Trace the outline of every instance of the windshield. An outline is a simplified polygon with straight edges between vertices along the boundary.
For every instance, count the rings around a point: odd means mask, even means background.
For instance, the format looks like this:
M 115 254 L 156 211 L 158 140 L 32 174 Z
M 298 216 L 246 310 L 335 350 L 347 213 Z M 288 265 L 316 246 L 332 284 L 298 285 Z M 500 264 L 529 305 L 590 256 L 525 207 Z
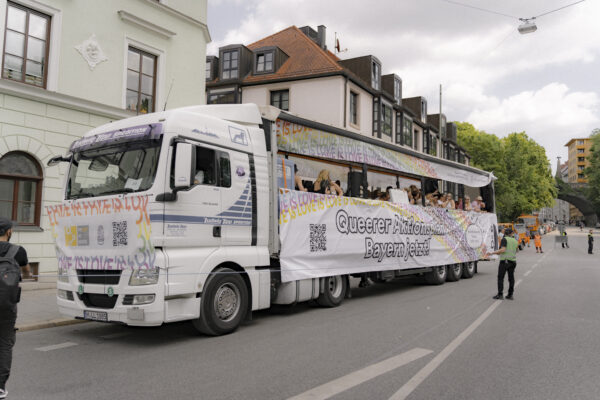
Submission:
M 79 152 L 75 152 L 70 168 L 67 186 L 67 199 L 73 199 L 85 197 L 91 197 L 121 193 L 138 192 L 147 190 L 152 186 L 156 173 L 160 149 L 161 139 L 134 143 L 125 143 L 119 146 L 113 146 Z

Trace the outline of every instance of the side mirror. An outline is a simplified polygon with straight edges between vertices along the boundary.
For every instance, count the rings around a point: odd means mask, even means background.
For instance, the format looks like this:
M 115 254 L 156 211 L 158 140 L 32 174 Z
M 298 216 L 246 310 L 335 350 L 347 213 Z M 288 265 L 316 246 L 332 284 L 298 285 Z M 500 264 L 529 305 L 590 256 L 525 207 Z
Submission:
M 194 146 L 189 143 L 181 143 L 181 142 L 176 145 L 175 157 L 174 188 L 177 190 L 188 188 L 194 184 L 195 156 Z
M 71 160 L 71 156 L 67 157 L 61 156 L 54 156 L 56 157 L 52 157 L 47 163 L 47 166 L 52 167 L 57 165 L 62 162 L 70 162 Z

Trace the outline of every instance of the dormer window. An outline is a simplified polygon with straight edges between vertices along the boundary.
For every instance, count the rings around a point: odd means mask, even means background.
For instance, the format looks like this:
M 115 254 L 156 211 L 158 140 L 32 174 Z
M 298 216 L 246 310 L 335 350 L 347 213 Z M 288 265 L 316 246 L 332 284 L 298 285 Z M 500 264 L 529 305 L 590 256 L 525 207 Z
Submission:
M 400 79 L 395 77 L 394 82 L 394 98 L 396 103 L 399 104 L 401 103 L 402 95 L 402 83 Z
M 255 63 L 256 73 L 265 73 L 274 72 L 273 54 L 272 50 L 268 52 L 256 53 Z
M 239 54 L 238 50 L 232 50 L 230 51 L 223 51 L 222 56 L 222 79 L 238 79 L 238 74 L 239 64 L 238 62 L 239 58 Z
M 380 64 L 375 61 L 372 61 L 371 76 L 371 84 L 372 88 L 376 90 L 380 90 L 381 88 L 381 68 Z

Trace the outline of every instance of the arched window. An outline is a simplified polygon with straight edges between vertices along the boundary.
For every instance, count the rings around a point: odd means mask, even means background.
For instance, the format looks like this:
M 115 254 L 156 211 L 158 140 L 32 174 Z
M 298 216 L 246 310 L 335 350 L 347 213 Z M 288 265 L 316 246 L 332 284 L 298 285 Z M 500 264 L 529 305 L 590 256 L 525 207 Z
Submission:
M 17 222 L 21 225 L 39 226 L 40 216 L 42 184 L 42 171 L 38 162 L 28 155 L 21 152 L 9 152 L 0 158 L 0 216 Z

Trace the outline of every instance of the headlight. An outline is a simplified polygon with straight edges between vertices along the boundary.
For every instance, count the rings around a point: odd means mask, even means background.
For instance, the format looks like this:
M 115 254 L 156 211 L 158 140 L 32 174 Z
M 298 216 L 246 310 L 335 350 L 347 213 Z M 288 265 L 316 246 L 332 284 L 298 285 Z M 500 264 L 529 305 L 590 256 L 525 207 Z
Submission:
M 128 284 L 131 286 L 147 285 L 156 284 L 158 281 L 160 267 L 155 267 L 153 268 L 144 268 L 134 269 Z
M 70 282 L 69 281 L 68 272 L 68 268 L 59 266 L 58 269 L 58 281 L 66 283 Z

